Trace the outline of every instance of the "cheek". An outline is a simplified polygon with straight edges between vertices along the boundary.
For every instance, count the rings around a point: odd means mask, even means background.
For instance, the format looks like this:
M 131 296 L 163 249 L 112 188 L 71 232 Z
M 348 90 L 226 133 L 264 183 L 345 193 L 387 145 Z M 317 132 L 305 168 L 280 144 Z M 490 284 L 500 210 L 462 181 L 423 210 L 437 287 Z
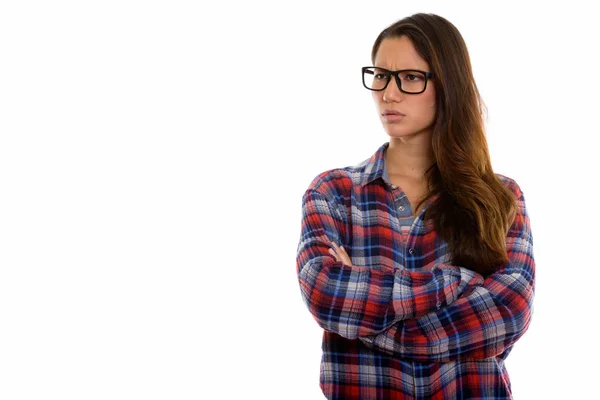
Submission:
M 422 100 L 424 100 L 423 105 L 426 109 L 430 110 L 434 114 L 436 110 L 436 98 L 435 91 L 431 90 L 432 91 L 427 90 L 427 96 Z
M 419 108 L 421 111 L 421 117 L 423 122 L 431 123 L 435 120 L 437 113 L 436 100 L 434 95 L 432 96 L 428 96 L 422 99 L 423 101 L 419 103 Z
M 428 97 L 428 101 L 431 107 L 435 109 L 436 105 L 436 92 L 432 84 L 431 90 L 427 90 Z

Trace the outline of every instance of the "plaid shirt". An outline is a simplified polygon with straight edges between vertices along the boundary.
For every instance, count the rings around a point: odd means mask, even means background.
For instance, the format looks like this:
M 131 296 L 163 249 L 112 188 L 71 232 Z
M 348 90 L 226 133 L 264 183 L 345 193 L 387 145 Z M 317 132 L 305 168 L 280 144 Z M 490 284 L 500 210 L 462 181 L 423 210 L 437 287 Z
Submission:
M 297 270 L 302 299 L 319 325 L 324 329 L 320 373 L 320 386 L 327 399 L 512 399 L 510 381 L 504 362 L 514 344 L 528 329 L 533 309 L 535 267 L 532 236 L 523 194 L 515 180 L 496 174 L 518 199 L 518 213 L 506 237 L 506 250 L 510 261 L 484 280 L 481 275 L 463 267 L 448 264 L 450 257 L 447 243 L 437 236 L 431 221 L 423 222 L 423 214 L 429 203 L 413 218 L 409 201 L 401 189 L 389 182 L 384 157 L 390 142 L 386 142 L 368 159 L 355 166 L 325 171 L 313 179 L 302 198 L 301 234 L 297 250 Z M 332 242 L 343 245 L 352 261 L 352 266 L 338 262 L 328 251 Z M 404 241 L 401 220 L 411 226 Z

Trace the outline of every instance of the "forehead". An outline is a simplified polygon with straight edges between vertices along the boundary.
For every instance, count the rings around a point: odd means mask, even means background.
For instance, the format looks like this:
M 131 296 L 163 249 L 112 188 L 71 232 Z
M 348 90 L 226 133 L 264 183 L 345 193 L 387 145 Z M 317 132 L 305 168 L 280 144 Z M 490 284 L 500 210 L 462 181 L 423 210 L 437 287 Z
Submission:
M 429 71 L 428 63 L 419 56 L 410 40 L 405 36 L 401 36 L 403 37 L 387 38 L 382 41 L 376 55 L 375 62 L 375 66 L 392 70 L 409 69 L 419 69 Z

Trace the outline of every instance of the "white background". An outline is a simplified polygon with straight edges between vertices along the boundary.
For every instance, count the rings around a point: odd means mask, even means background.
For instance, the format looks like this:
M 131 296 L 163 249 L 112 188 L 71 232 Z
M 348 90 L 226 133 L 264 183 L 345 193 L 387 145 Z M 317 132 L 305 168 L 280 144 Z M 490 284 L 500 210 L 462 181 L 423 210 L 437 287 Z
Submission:
M 182 1 L 4 1 L 0 7 L 0 399 L 321 399 L 318 383 L 322 332 L 301 300 L 294 261 L 300 232 L 301 196 L 313 177 L 327 169 L 354 165 L 370 157 L 388 138 L 378 120 L 370 94 L 361 85 L 359 67 L 370 64 L 370 47 L 380 31 L 398 19 L 416 12 L 433 12 L 450 20 L 461 31 L 470 51 L 476 81 L 489 110 L 488 137 L 494 170 L 515 179 L 524 191 L 532 225 L 537 271 L 537 289 L 534 318 L 528 332 L 516 345 L 507 362 L 516 399 L 576 399 L 597 396 L 598 347 L 596 330 L 599 269 L 597 250 L 598 112 L 598 23 L 587 2 L 476 2 L 221 2 L 217 5 Z

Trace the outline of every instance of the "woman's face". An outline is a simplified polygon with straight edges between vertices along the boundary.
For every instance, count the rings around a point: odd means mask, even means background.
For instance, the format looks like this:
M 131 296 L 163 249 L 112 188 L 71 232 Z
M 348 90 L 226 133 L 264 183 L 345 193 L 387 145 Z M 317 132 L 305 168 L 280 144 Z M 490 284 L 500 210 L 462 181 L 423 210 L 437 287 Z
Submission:
M 426 89 L 422 94 L 408 94 L 400 91 L 393 77 L 384 91 L 371 91 L 378 113 L 384 128 L 390 137 L 403 137 L 427 134 L 431 134 L 432 126 L 436 118 L 435 88 L 433 80 L 428 79 Z M 428 64 L 418 54 L 407 36 L 392 38 L 387 38 L 382 41 L 376 55 L 374 66 L 394 71 L 404 69 L 416 69 L 431 72 Z M 393 120 L 382 115 L 385 110 L 396 110 L 405 116 Z

